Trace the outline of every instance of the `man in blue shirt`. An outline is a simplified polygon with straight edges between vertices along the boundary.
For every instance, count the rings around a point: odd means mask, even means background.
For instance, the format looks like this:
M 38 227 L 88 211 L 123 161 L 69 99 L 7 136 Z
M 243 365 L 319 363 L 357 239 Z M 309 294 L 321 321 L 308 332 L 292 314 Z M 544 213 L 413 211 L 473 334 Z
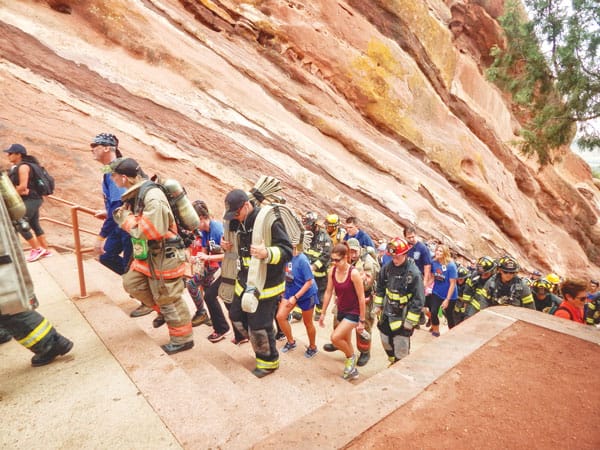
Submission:
M 371 238 L 367 233 L 362 230 L 358 229 L 358 221 L 357 217 L 351 216 L 346 219 L 346 234 L 343 239 L 346 241 L 351 238 L 354 238 L 358 240 L 362 248 L 371 247 L 374 251 L 375 246 Z
M 122 275 L 126 272 L 132 253 L 132 244 L 129 234 L 118 226 L 113 218 L 113 211 L 122 205 L 121 195 L 125 192 L 125 188 L 119 188 L 112 179 L 110 172 L 103 175 L 102 187 L 105 209 L 96 212 L 95 216 L 104 220 L 94 248 L 99 257 L 101 263 L 117 274 Z M 118 147 L 118 139 L 114 134 L 102 133 L 96 136 L 90 144 L 91 149 L 94 159 L 105 166 L 122 155 Z M 130 313 L 130 317 L 138 317 L 149 314 L 152 309 L 142 304 Z
M 417 239 L 416 232 L 416 228 L 413 226 L 408 226 L 404 231 L 404 236 L 407 242 L 412 246 L 407 255 L 414 260 L 421 273 L 423 276 L 423 285 L 425 290 L 424 295 L 426 296 L 431 293 L 433 281 L 432 272 L 431 274 L 432 260 L 431 253 L 427 245 Z M 425 319 L 424 314 L 422 314 L 419 323 L 421 324 L 425 323 Z

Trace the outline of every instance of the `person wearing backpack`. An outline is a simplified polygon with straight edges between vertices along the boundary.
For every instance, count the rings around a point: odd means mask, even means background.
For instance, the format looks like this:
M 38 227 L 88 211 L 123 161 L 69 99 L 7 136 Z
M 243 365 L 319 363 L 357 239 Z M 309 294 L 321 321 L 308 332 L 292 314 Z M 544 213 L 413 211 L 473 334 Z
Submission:
M 32 262 L 44 257 L 53 255 L 49 249 L 44 232 L 41 227 L 39 219 L 39 211 L 43 201 L 42 195 L 40 195 L 35 187 L 35 180 L 33 174 L 32 164 L 39 166 L 39 161 L 33 155 L 28 155 L 25 147 L 20 144 L 13 144 L 8 148 L 3 151 L 8 154 L 8 158 L 12 166 L 9 172 L 9 177 L 15 186 L 17 191 L 24 201 L 26 208 L 25 218 L 30 228 L 21 227 L 19 231 L 21 235 L 31 247 L 31 251 L 26 258 L 27 262 Z
M 118 226 L 131 235 L 133 250 L 133 258 L 128 270 L 122 277 L 124 290 L 144 304 L 161 314 L 168 327 L 170 341 L 160 347 L 169 355 L 191 349 L 194 345 L 191 315 L 183 296 L 185 285 L 184 279 L 187 257 L 183 240 L 179 235 L 175 217 L 165 193 L 159 186 L 143 177 L 143 170 L 133 158 L 117 158 L 109 164 L 113 180 L 118 186 L 127 189 L 122 196 L 123 205 L 113 212 L 113 217 Z

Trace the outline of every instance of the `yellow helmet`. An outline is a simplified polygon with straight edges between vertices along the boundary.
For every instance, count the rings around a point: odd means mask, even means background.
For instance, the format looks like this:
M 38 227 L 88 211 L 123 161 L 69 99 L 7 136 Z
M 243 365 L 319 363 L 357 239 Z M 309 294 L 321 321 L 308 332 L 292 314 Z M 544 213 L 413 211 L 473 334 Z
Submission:
M 340 220 L 338 215 L 336 214 L 328 214 L 326 218 L 326 226 L 339 226 L 340 224 Z
M 555 285 L 560 283 L 560 277 L 554 273 L 549 273 L 545 278 L 546 280 Z

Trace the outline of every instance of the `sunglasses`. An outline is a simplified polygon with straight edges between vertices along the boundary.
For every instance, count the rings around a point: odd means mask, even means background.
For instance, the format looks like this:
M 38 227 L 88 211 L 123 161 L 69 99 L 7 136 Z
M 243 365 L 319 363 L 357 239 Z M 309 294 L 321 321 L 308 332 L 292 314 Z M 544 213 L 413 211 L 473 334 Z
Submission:
M 585 301 L 587 300 L 587 296 L 585 295 L 581 296 L 574 297 L 575 299 L 581 301 Z
M 343 259 L 341 258 L 333 258 L 332 256 L 331 261 L 336 263 L 341 261 Z

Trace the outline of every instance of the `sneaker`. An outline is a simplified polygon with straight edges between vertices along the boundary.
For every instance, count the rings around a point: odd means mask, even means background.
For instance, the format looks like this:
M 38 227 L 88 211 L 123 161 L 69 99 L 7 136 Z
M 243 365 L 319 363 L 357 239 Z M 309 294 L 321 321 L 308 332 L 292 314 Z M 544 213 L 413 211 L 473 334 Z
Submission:
M 53 256 L 53 253 L 48 249 L 42 249 L 42 252 L 41 257 L 48 257 Z
M 210 342 L 215 343 L 225 339 L 227 332 L 221 334 L 216 332 L 212 332 L 207 338 Z
M 291 314 L 292 318 L 294 321 L 298 321 L 302 320 L 302 313 L 295 310 L 293 310 Z
M 353 355 L 345 360 L 344 374 L 344 378 L 347 378 L 347 374 L 348 376 L 352 371 L 356 369 L 356 356 L 354 353 Z
M 237 340 L 234 336 L 231 341 L 232 343 L 239 346 L 250 341 L 249 340 L 248 338 L 243 338 L 239 340 Z
M 305 350 L 304 356 L 307 358 L 311 358 L 315 356 L 317 354 L 318 350 L 316 347 L 314 348 L 307 347 L 306 352 Z
M 356 379 L 359 377 L 359 373 L 357 368 L 355 367 L 348 373 L 344 372 L 343 377 L 345 379 L 349 381 L 352 380 Z
M 320 320 L 321 316 L 321 312 L 315 311 L 313 318 L 314 321 L 318 322 Z
M 43 249 L 39 248 L 41 249 L 32 249 L 26 259 L 28 263 L 29 262 L 33 262 L 36 261 L 41 258 L 43 253 Z
M 280 331 L 276 333 L 275 338 L 277 341 L 281 341 L 282 340 L 287 339 L 285 335 L 282 331 Z
M 281 352 L 286 353 L 297 348 L 297 344 L 294 340 L 293 344 L 288 341 L 281 349 Z
M 192 320 L 192 327 L 195 327 L 203 324 L 208 326 L 212 326 L 212 322 L 210 318 L 205 310 L 199 310 L 198 312 L 197 310 Z

